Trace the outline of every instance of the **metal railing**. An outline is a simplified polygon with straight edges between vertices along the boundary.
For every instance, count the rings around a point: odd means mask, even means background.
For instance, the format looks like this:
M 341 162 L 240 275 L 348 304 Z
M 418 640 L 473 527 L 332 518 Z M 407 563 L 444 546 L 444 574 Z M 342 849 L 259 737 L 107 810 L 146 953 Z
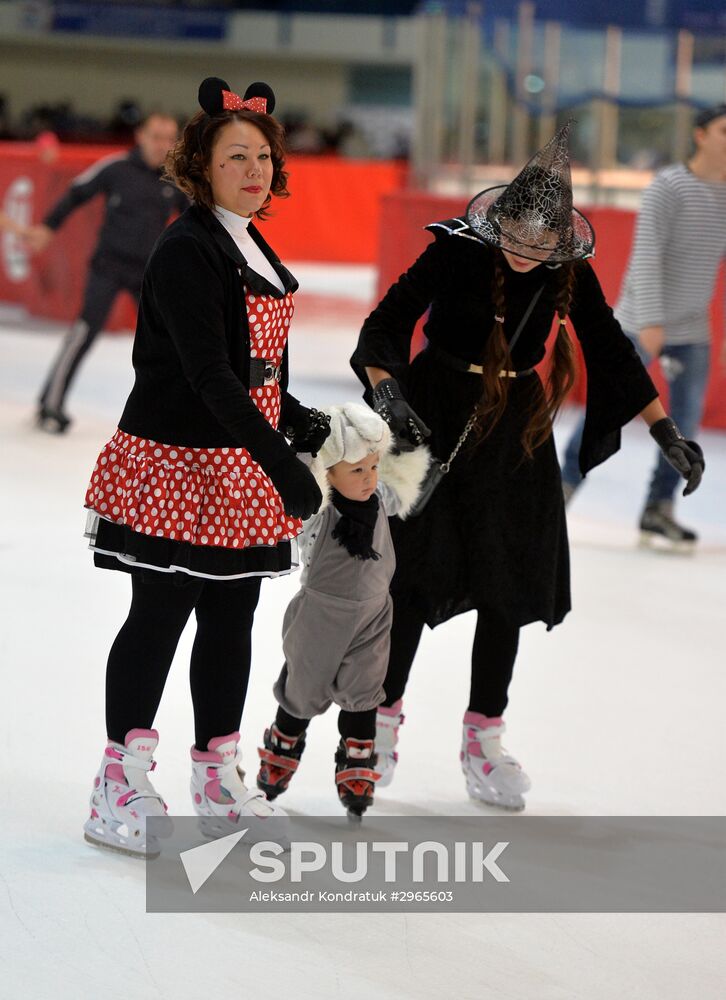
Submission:
M 686 158 L 691 150 L 693 110 L 726 100 L 726 38 L 699 37 L 688 31 L 625 31 L 614 24 L 604 29 L 585 29 L 537 19 L 535 3 L 526 0 L 518 5 L 516 18 L 486 20 L 483 2 L 469 2 L 462 13 L 448 14 L 445 3 L 420 13 L 416 21 L 417 51 L 414 75 L 415 113 L 412 159 L 414 182 L 425 189 L 469 191 L 485 180 L 507 180 L 510 164 L 522 165 L 554 132 L 558 124 L 571 116 L 577 119 L 571 146 L 576 173 L 592 201 L 627 205 L 657 165 Z

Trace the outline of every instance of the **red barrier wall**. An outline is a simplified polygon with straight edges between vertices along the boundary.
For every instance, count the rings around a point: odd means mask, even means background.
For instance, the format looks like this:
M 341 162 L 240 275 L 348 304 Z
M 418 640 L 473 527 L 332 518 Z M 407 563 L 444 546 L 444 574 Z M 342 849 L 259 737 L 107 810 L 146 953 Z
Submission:
M 330 157 L 293 157 L 288 160 L 290 199 L 273 200 L 274 215 L 260 224 L 261 232 L 284 260 L 374 263 L 378 254 L 381 196 L 403 186 L 406 176 L 406 165 L 398 162 L 351 161 Z M 3 233 L 0 254 L 0 301 L 19 303 L 35 315 L 64 320 L 72 319 L 80 307 L 87 262 L 93 248 L 103 208 L 100 197 L 82 207 L 68 219 L 46 252 L 31 260 L 17 239 Z M 0 143 L 0 210 L 37 223 L 76 175 L 96 160 L 117 151 L 108 147 L 62 146 L 57 160 L 51 164 L 41 163 L 34 144 Z M 133 328 L 136 320 L 132 301 L 120 296 L 110 318 L 108 329 Z
M 292 157 L 289 162 L 291 199 L 274 201 L 275 215 L 260 226 L 283 260 L 310 260 L 344 263 L 380 263 L 379 289 L 383 291 L 420 253 L 432 237 L 422 229 L 426 223 L 461 213 L 464 201 L 405 191 L 406 166 L 400 163 L 339 160 L 333 157 Z M 31 260 L 18 241 L 6 233 L 0 235 L 0 301 L 22 304 L 34 315 L 69 321 L 79 310 L 87 262 L 94 244 L 102 210 L 101 198 L 74 212 L 45 253 Z M 0 143 L 0 210 L 36 223 L 72 180 L 92 162 L 115 151 L 107 147 L 61 146 L 59 158 L 51 164 L 41 162 L 35 144 Z M 616 299 L 630 247 L 634 213 L 597 207 L 588 212 L 598 234 L 595 266 L 610 302 Z M 713 308 L 714 340 L 712 373 L 706 401 L 705 424 L 726 429 L 726 374 L 718 367 L 717 356 L 724 333 L 723 311 L 724 291 L 722 275 Z M 110 318 L 108 329 L 130 329 L 136 324 L 132 301 L 120 296 Z M 660 391 L 665 389 L 656 366 L 654 373 Z
M 460 199 L 438 197 L 418 192 L 397 192 L 383 196 L 381 240 L 379 255 L 379 294 L 383 294 L 389 286 L 416 258 L 434 237 L 422 228 L 430 222 L 450 218 L 461 214 L 465 203 Z M 608 300 L 612 303 L 616 301 L 631 246 L 635 216 L 633 212 L 607 208 L 590 208 L 585 210 L 597 233 L 596 254 L 593 263 Z M 726 428 L 726 372 L 719 366 L 718 357 L 724 335 L 724 277 L 721 273 L 712 309 L 713 339 L 711 376 L 707 393 L 704 423 L 708 427 Z M 660 393 L 667 399 L 667 390 L 657 364 L 653 364 L 651 373 Z M 584 383 L 581 379 L 572 397 L 581 401 L 584 397 Z M 415 348 L 423 342 L 419 324 Z

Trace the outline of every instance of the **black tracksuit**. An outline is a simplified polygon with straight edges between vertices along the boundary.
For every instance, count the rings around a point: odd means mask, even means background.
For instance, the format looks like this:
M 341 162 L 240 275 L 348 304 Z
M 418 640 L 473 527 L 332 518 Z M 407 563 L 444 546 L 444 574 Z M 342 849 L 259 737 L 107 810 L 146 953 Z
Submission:
M 104 158 L 79 176 L 42 221 L 55 231 L 75 209 L 97 195 L 102 195 L 106 201 L 105 215 L 91 261 L 80 315 L 69 331 L 56 358 L 40 398 L 40 405 L 54 411 L 62 411 L 66 393 L 81 361 L 104 324 L 118 293 L 126 289 L 138 303 L 145 265 L 153 247 L 172 214 L 184 211 L 188 204 L 186 196 L 169 183 L 161 180 L 161 171 L 148 166 L 143 159 L 139 147 L 128 152 Z

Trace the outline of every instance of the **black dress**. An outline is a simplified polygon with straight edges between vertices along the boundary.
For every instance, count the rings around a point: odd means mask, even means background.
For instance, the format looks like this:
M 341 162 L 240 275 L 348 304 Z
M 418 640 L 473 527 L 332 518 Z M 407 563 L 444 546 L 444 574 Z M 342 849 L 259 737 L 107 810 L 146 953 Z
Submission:
M 528 460 L 520 444 L 528 407 L 543 385 L 535 374 L 509 382 L 509 401 L 501 421 L 482 443 L 466 443 L 419 518 L 391 522 L 398 564 L 391 591 L 413 599 L 430 628 L 471 609 L 491 610 L 518 626 L 542 619 L 550 628 L 562 621 L 570 609 L 569 554 L 560 472 L 552 436 Z M 495 321 L 491 287 L 496 251 L 477 239 L 458 219 L 430 227 L 437 238 L 395 284 L 365 322 L 351 364 L 371 397 L 365 367 L 383 368 L 399 381 L 409 403 L 432 430 L 428 444 L 436 457 L 447 459 L 481 394 L 481 376 L 443 366 L 431 348 L 438 348 L 471 364 L 480 362 L 483 347 Z M 570 317 L 584 353 L 588 379 L 587 412 L 580 462 L 583 474 L 619 450 L 621 428 L 658 396 L 653 383 L 607 304 L 594 271 L 587 262 L 577 262 Z M 504 264 L 505 334 L 510 340 L 537 289 L 545 286 L 513 352 L 513 365 L 520 372 L 543 360 L 561 279 L 559 270 L 540 266 L 520 275 Z M 431 307 L 424 330 L 430 346 L 409 363 L 410 342 L 416 321 Z

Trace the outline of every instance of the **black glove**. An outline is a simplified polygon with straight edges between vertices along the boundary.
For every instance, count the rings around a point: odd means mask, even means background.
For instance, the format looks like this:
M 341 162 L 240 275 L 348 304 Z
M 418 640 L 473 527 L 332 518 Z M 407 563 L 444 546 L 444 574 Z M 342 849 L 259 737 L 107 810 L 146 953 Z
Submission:
M 375 412 L 385 420 L 395 437 L 397 449 L 401 452 L 408 452 L 423 444 L 425 438 L 430 436 L 431 431 L 404 399 L 397 381 L 391 377 L 379 382 L 373 390 L 372 395 Z
M 291 442 L 291 446 L 296 453 L 308 453 L 315 457 L 330 433 L 330 416 L 315 409 L 309 409 L 300 405 L 296 413 L 296 424 L 285 427 L 285 435 Z
M 322 502 L 322 494 L 315 478 L 307 466 L 291 453 L 266 471 L 280 495 L 286 512 L 290 516 L 304 520 L 316 513 Z
M 666 417 L 655 422 L 650 429 L 650 433 L 657 443 L 667 461 L 687 480 L 687 484 L 683 491 L 683 495 L 687 496 L 696 490 L 700 484 L 705 466 L 705 462 L 702 450 L 696 442 L 686 440 L 678 429 L 672 418 Z

